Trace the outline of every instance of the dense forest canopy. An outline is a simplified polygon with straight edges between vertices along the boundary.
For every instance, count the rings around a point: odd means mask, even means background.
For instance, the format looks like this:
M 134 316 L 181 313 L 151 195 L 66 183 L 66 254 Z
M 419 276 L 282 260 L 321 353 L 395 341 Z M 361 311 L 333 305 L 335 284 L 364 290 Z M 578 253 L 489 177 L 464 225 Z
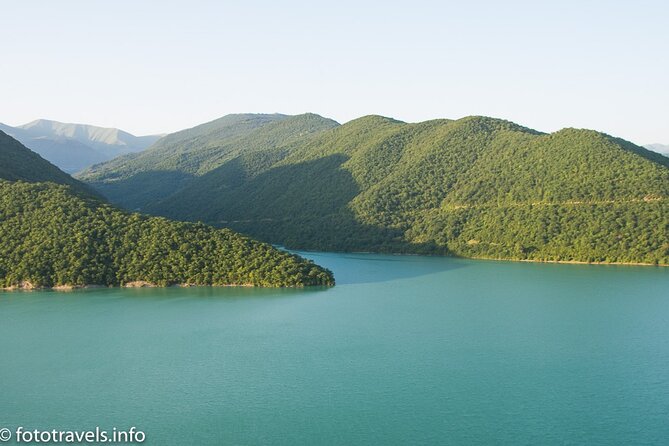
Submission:
M 240 114 L 227 116 L 199 126 L 168 135 L 143 152 L 120 157 L 109 162 L 96 165 L 80 173 L 77 177 L 93 185 L 112 201 L 130 209 L 143 208 L 146 203 L 167 197 L 182 188 L 194 178 L 233 160 L 241 154 L 247 152 L 272 150 L 280 153 L 286 150 L 285 146 L 308 139 L 312 134 L 339 125 L 334 121 L 310 114 L 293 117 L 277 114 L 268 115 Z M 274 161 L 270 158 L 267 163 Z
M 221 144 L 205 136 L 196 141 L 172 135 L 171 144 L 190 155 L 162 170 L 125 159 L 122 166 L 102 165 L 83 178 L 119 204 L 178 219 L 201 221 L 232 228 L 264 240 L 296 248 L 356 251 L 379 251 L 450 254 L 477 257 L 540 260 L 612 262 L 669 263 L 669 159 L 621 139 L 590 130 L 566 129 L 547 135 L 504 120 L 476 116 L 455 120 L 436 120 L 412 124 L 378 116 L 363 117 L 340 126 L 316 115 L 299 115 L 244 129 L 244 136 Z M 182 175 L 183 181 L 168 192 L 141 196 L 116 193 L 142 185 L 144 180 L 167 173 Z M 305 120 L 315 123 L 308 132 L 280 132 L 276 129 L 303 125 Z
M 49 287 L 61 285 L 122 285 L 134 282 L 145 282 L 162 286 L 176 284 L 207 285 L 301 286 L 334 284 L 331 273 L 295 255 L 278 250 L 267 244 L 254 241 L 226 229 L 216 229 L 200 223 L 173 222 L 159 217 L 149 217 L 122 211 L 91 198 L 80 197 L 72 193 L 70 187 L 47 183 L 6 182 L 0 181 L 0 286 L 9 287 L 28 282 L 34 286 Z
M 0 287 L 38 287 L 100 285 L 123 285 L 134 282 L 143 282 L 162 286 L 175 284 L 204 285 L 302 286 L 311 285 L 334 285 L 334 279 L 330 272 L 302 258 L 240 235 L 228 229 L 218 229 L 199 223 L 174 222 L 161 217 L 149 217 L 120 210 L 103 202 L 96 196 L 88 193 L 88 188 L 59 170 L 6 135 L 0 133 Z

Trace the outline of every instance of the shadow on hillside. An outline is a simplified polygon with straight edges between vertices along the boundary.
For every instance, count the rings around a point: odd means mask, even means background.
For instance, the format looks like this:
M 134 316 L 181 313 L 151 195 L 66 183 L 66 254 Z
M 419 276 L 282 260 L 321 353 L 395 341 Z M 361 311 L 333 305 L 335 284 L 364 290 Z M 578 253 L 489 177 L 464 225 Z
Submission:
M 128 178 L 115 181 L 97 182 L 88 183 L 113 203 L 131 210 L 140 210 L 148 204 L 164 198 L 183 188 L 193 177 L 192 175 L 177 171 L 148 171 L 146 172 L 141 172 Z
M 284 246 L 290 249 L 301 249 L 331 251 L 365 251 L 401 253 L 445 253 L 444 249 L 432 244 L 413 244 L 405 241 L 401 230 L 361 223 L 349 208 L 349 203 L 361 192 L 350 172 L 341 166 L 349 159 L 343 155 L 332 155 L 314 160 L 273 168 L 234 187 L 235 183 L 239 184 L 240 174 L 237 168 L 223 166 L 205 176 L 217 177 L 215 182 L 203 177 L 204 183 L 233 186 L 225 191 L 221 190 L 208 205 L 201 204 L 200 212 L 189 212 L 191 216 L 206 215 L 205 221 L 221 226 L 226 226 L 259 239 Z M 226 172 L 235 176 L 227 179 Z M 194 193 L 191 203 L 197 199 Z

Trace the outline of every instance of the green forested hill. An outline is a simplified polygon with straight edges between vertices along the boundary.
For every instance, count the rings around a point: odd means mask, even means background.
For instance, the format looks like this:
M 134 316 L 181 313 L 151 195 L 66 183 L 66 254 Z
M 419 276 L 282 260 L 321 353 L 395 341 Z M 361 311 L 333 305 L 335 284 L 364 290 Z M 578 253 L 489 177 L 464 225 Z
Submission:
M 60 184 L 66 184 L 71 186 L 79 192 L 90 193 L 94 192 L 89 187 L 74 179 L 64 172 L 35 153 L 27 149 L 19 142 L 0 130 L 0 179 L 12 181 L 20 180 L 34 182 L 47 181 Z
M 280 150 L 291 143 L 308 139 L 312 134 L 339 125 L 334 121 L 310 114 L 296 116 L 253 114 L 230 115 L 202 125 L 166 136 L 142 153 L 125 156 L 92 167 L 81 173 L 77 177 L 91 184 L 112 201 L 132 209 L 141 208 L 147 203 L 164 198 L 186 186 L 193 179 L 243 154 L 260 150 Z
M 330 285 L 334 283 L 331 273 L 301 258 L 247 238 L 226 229 L 217 229 L 201 224 L 173 222 L 160 217 L 148 217 L 118 210 L 97 200 L 74 195 L 69 187 L 48 183 L 8 182 L 0 179 L 0 287 L 26 285 L 48 287 L 63 285 L 120 285 L 136 282 L 146 282 L 163 286 L 172 284 L 285 286 Z
M 175 222 L 156 217 L 148 217 L 119 210 L 102 202 L 88 191 L 88 187 L 76 181 L 8 136 L 0 133 L 0 288 L 27 286 L 46 287 L 65 285 L 121 285 L 133 282 L 147 282 L 153 284 L 295 286 L 335 284 L 332 274 L 309 261 L 247 238 L 227 229 L 217 229 L 201 224 Z
M 477 257 L 542 260 L 669 263 L 669 159 L 625 141 L 595 131 L 571 129 L 545 134 L 502 120 L 483 117 L 469 117 L 453 121 L 437 120 L 411 124 L 377 116 L 367 116 L 340 126 L 325 129 L 280 147 L 261 144 L 253 151 L 231 151 L 215 168 L 196 172 L 188 182 L 168 196 L 139 204 L 148 212 L 186 220 L 199 220 L 230 227 L 262 239 L 296 248 L 444 253 Z

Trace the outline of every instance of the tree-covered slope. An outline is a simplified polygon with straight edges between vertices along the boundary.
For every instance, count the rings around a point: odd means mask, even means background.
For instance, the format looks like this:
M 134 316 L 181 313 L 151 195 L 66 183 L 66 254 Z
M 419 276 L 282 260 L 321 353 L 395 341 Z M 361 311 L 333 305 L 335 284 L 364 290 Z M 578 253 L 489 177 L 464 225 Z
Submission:
M 159 217 L 147 217 L 118 210 L 97 200 L 73 194 L 70 187 L 48 183 L 11 182 L 0 180 L 0 287 L 47 287 L 67 285 L 122 285 L 137 282 L 145 282 L 162 286 L 174 284 L 203 285 L 243 285 L 278 286 L 332 285 L 334 281 L 331 273 L 302 258 L 276 249 L 266 244 L 254 241 L 226 229 L 217 229 L 201 224 L 172 222 Z
M 669 195 L 669 159 L 617 138 L 589 130 L 567 129 L 548 135 L 503 120 L 474 116 L 453 121 L 437 120 L 413 124 L 370 115 L 292 142 L 281 151 L 271 146 L 246 152 L 233 152 L 215 168 L 199 174 L 166 198 L 141 203 L 148 212 L 186 220 L 199 220 L 229 227 L 265 240 L 296 248 L 446 253 L 466 256 L 541 260 L 669 263 L 669 218 L 667 202 Z
M 94 166 L 77 176 L 81 179 L 90 183 L 113 202 L 132 209 L 143 208 L 146 204 L 166 197 L 189 184 L 191 180 L 243 154 L 261 150 L 268 151 L 279 151 L 294 142 L 307 139 L 313 134 L 337 125 L 334 121 L 310 114 L 296 116 L 252 114 L 227 115 L 211 122 L 166 136 L 144 152 L 126 156 Z
M 0 179 L 12 181 L 20 180 L 31 182 L 42 182 L 46 181 L 61 184 L 69 185 L 79 192 L 92 193 L 92 190 L 87 186 L 74 179 L 49 162 L 25 147 L 18 141 L 0 130 Z

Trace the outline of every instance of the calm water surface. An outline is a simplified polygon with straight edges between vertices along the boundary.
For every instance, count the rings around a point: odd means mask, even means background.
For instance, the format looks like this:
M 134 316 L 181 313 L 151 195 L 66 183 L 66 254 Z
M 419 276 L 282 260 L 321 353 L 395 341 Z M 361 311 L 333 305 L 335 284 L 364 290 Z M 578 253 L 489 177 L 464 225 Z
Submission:
M 424 257 L 310 253 L 306 255 L 335 271 L 339 286 L 331 289 L 305 290 L 217 289 L 113 289 L 58 292 L 2 293 L 0 301 L 0 428 L 80 429 L 137 427 L 146 433 L 146 445 L 325 445 L 502 444 L 669 445 L 669 268 L 525 264 Z

